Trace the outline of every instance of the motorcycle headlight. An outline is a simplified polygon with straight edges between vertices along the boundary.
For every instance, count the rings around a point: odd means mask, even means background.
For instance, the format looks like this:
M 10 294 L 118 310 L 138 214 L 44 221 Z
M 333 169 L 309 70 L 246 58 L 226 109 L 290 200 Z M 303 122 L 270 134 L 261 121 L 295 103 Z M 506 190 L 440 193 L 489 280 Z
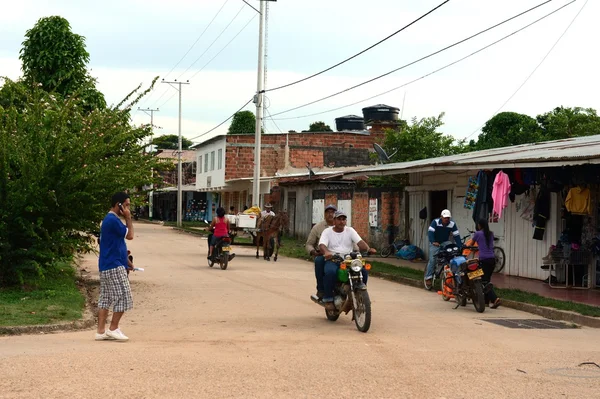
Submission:
M 351 265 L 351 269 L 355 272 L 359 272 L 363 267 L 362 261 L 358 259 L 356 259 L 352 261 Z

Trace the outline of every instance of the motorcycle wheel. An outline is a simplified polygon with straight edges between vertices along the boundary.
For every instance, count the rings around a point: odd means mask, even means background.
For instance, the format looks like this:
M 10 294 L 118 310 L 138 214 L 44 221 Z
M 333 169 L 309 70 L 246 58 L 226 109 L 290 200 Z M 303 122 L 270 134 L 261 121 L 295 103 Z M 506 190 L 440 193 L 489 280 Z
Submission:
M 478 313 L 483 313 L 485 310 L 485 297 L 484 297 L 482 281 L 480 280 L 475 280 L 473 283 L 473 303 L 475 308 Z
M 227 252 L 222 252 L 221 256 L 220 267 L 222 270 L 226 270 L 228 266 L 229 257 L 229 253 Z
M 442 298 L 444 301 L 448 301 L 452 298 L 446 294 L 446 287 L 447 287 L 446 283 L 446 279 L 444 275 L 444 272 L 442 272 L 442 275 L 440 279 L 441 281 L 441 288 Z
M 393 246 L 391 245 L 386 247 L 381 250 L 381 257 L 386 258 L 390 256 L 391 255 Z
M 328 320 L 333 322 L 337 321 L 340 315 L 339 311 L 336 310 L 332 311 L 325 310 L 326 316 Z
M 353 316 L 357 329 L 361 332 L 365 333 L 369 330 L 371 322 L 371 304 L 369 294 L 365 289 L 360 291 L 355 291 L 354 293 L 357 305 L 357 306 L 353 311 Z

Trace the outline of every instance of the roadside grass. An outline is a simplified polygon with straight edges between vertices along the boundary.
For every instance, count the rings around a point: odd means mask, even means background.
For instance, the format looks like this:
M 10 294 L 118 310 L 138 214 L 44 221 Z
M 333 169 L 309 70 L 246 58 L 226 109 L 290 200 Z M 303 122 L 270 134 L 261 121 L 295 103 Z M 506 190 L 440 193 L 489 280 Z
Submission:
M 496 293 L 503 299 L 567 311 L 578 313 L 585 316 L 600 317 L 600 307 L 593 306 L 569 301 L 563 301 L 544 297 L 534 293 L 513 289 L 505 289 L 495 288 Z M 389 264 L 381 261 L 368 259 L 368 263 L 372 264 L 371 274 L 375 275 L 379 274 L 405 278 L 417 281 L 422 283 L 423 277 L 423 272 L 410 268 Z M 284 246 L 280 249 L 279 253 L 284 256 L 311 261 L 304 248 L 304 243 L 292 238 L 283 238 Z M 437 279 L 436 284 L 435 290 L 440 290 L 439 281 Z
M 56 322 L 77 320 L 81 318 L 85 303 L 84 295 L 79 290 L 76 283 L 75 270 L 73 265 L 67 262 L 58 262 L 46 274 L 44 279 L 40 280 L 35 287 L 15 288 L 0 288 L 0 326 L 19 326 L 45 324 L 51 324 Z

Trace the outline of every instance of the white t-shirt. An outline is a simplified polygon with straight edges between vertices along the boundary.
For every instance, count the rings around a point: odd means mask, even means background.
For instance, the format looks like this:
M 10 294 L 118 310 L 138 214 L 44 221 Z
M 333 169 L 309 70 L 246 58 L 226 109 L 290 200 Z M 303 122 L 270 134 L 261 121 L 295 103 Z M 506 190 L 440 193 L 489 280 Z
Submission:
M 343 232 L 339 233 L 333 230 L 333 226 L 324 230 L 320 238 L 319 245 L 324 244 L 330 252 L 344 255 L 353 251 L 353 244 L 358 244 L 362 239 L 354 229 L 346 226 Z

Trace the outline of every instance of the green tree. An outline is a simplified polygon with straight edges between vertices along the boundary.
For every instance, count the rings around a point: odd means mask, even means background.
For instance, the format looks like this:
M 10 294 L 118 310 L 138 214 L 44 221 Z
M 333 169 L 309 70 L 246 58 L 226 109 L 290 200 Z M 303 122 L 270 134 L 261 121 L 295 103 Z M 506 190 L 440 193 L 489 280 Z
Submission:
M 89 233 L 96 231 L 109 206 L 110 197 L 117 192 L 151 183 L 150 170 L 161 166 L 158 159 L 142 152 L 143 144 L 150 133 L 149 127 L 135 127 L 130 125 L 129 110 L 148 90 L 140 94 L 135 91 L 117 106 L 87 112 L 84 100 L 80 98 L 66 100 L 48 93 L 39 86 L 25 92 L 25 100 L 21 108 L 14 105 L 0 106 L 0 285 L 15 283 L 43 276 L 46 266 L 58 259 L 71 257 L 75 251 L 88 251 L 92 249 Z M 123 105 L 135 95 L 131 105 Z M 7 80 L 10 87 L 15 83 Z
M 254 114 L 250 111 L 240 111 L 235 114 L 229 127 L 228 134 L 255 134 L 256 128 L 256 119 Z
M 326 124 L 322 121 L 317 121 L 317 122 L 310 123 L 308 132 L 331 132 L 333 131 L 330 126 Z
M 178 135 L 172 135 L 165 135 L 157 137 L 152 140 L 153 145 L 157 146 L 157 149 L 167 149 L 178 150 Z M 185 150 L 189 149 L 193 145 L 192 141 L 182 136 L 182 149 Z
M 527 115 L 513 112 L 503 112 L 496 115 L 486 122 L 476 143 L 471 143 L 472 150 L 481 150 L 495 148 L 505 147 L 523 144 L 537 142 L 542 140 L 542 133 L 535 119 Z
M 107 107 L 103 94 L 95 89 L 95 80 L 87 73 L 87 65 L 90 56 L 85 47 L 85 38 L 72 32 L 69 22 L 60 16 L 53 16 L 39 19 L 33 28 L 27 31 L 20 52 L 24 77 L 23 82 L 29 86 L 39 83 L 46 92 L 54 92 L 65 97 L 76 94 L 82 99 L 81 103 L 85 110 Z
M 600 134 L 600 118 L 597 114 L 596 110 L 589 108 L 584 109 L 580 107 L 570 108 L 565 108 L 561 106 L 554 109 L 553 111 L 537 116 L 537 121 L 540 126 L 544 140 L 556 140 L 583 136 L 596 135 Z
M 423 118 L 419 120 L 413 118 L 410 124 L 400 130 L 394 130 L 390 129 L 386 131 L 383 146 L 388 154 L 396 153 L 392 158 L 392 162 L 403 162 L 437 157 L 456 154 L 464 151 L 462 143 L 457 141 L 451 136 L 445 135 L 438 130 L 443 124 L 443 120 L 444 112 L 437 117 L 433 117 Z

